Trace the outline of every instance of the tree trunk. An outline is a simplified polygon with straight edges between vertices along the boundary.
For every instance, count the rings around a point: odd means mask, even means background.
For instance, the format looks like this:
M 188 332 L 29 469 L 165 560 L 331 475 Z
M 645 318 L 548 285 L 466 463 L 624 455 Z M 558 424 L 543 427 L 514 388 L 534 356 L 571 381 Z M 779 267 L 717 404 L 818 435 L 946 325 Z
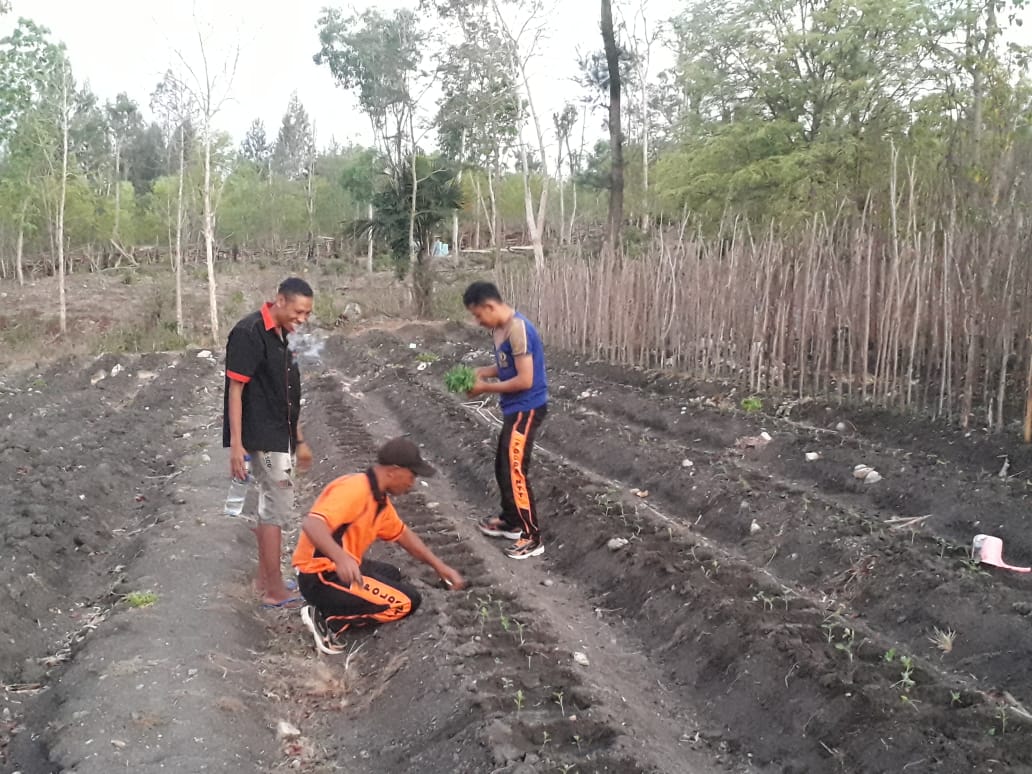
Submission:
M 413 295 L 417 317 L 421 319 L 430 319 L 433 315 L 432 301 L 433 297 L 433 272 L 430 264 L 431 258 L 424 245 L 420 247 L 413 265 Z
M 310 262 L 315 256 L 314 212 L 314 195 L 313 180 L 315 172 L 314 143 L 314 133 L 313 135 L 312 153 L 309 157 L 307 167 L 306 196 L 306 204 L 308 220 L 308 228 L 307 237 L 308 241 L 307 250 L 307 258 Z
M 374 267 L 374 239 L 372 231 L 370 229 L 368 237 L 366 264 L 367 272 L 372 274 Z M 369 203 L 368 208 L 368 219 L 371 221 L 374 215 L 374 211 L 372 203 Z
M 494 167 L 489 170 L 488 179 L 488 184 L 491 207 L 491 233 L 492 243 L 494 250 L 494 265 L 496 270 L 500 268 L 501 258 L 501 248 L 502 236 L 500 232 L 500 225 L 499 214 L 495 189 L 493 181 L 497 172 L 498 161 L 496 158 Z
M 648 233 L 651 223 L 651 211 L 649 197 L 649 145 L 650 121 L 648 107 L 648 96 L 647 73 L 642 77 L 642 108 L 643 112 L 642 127 L 642 164 L 643 204 L 644 212 L 642 218 L 642 231 Z
M 59 315 L 60 333 L 67 333 L 67 308 L 65 278 L 64 243 L 64 220 L 67 189 L 67 183 L 69 144 L 68 85 L 67 64 L 62 59 L 62 158 L 60 188 L 56 221 L 56 239 L 59 285 Z
M 544 266 L 543 244 L 539 236 L 538 225 L 534 210 L 529 167 L 526 146 L 521 143 L 520 150 L 520 155 L 524 195 L 524 201 L 527 226 L 534 252 L 536 268 L 540 268 Z
M 16 244 L 15 267 L 16 276 L 19 286 L 24 286 L 23 254 L 25 222 L 28 204 L 27 197 L 23 202 L 19 216 L 18 234 Z
M 214 258 L 214 216 L 212 208 L 211 175 L 211 127 L 209 118 L 205 126 L 205 141 L 203 206 L 204 234 L 208 283 L 211 335 L 213 344 L 219 341 L 219 329 Z
M 116 137 L 114 150 L 115 174 L 115 178 L 114 183 L 115 187 L 114 194 L 114 219 L 112 235 L 112 240 L 119 243 L 120 219 L 120 184 L 121 180 L 120 175 L 120 143 Z
M 619 64 L 619 52 L 614 33 L 611 0 L 601 0 L 601 30 L 604 43 L 609 79 L 609 124 L 611 151 L 610 187 L 609 208 L 609 242 L 615 251 L 620 242 L 620 234 L 623 222 L 624 167 L 623 158 L 621 123 L 621 80 Z
M 185 128 L 181 122 L 180 129 L 180 152 L 177 209 L 175 237 L 174 260 L 176 317 L 177 333 L 181 338 L 184 334 L 183 300 L 182 291 L 182 251 L 181 246 L 183 223 L 183 205 L 185 166 Z

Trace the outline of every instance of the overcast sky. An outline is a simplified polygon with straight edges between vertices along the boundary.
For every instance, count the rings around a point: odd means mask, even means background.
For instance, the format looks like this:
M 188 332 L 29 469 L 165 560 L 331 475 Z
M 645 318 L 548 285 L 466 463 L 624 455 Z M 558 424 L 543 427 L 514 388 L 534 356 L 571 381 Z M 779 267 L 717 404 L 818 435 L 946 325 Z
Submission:
M 315 65 L 311 58 L 318 48 L 316 25 L 321 10 L 328 5 L 348 9 L 375 6 L 385 10 L 403 6 L 416 7 L 416 0 L 388 0 L 333 3 L 322 0 L 211 0 L 195 4 L 203 26 L 212 26 L 209 57 L 216 67 L 223 65 L 239 40 L 240 56 L 229 100 L 217 121 L 239 141 L 254 117 L 264 120 L 269 137 L 273 139 L 290 95 L 295 89 L 315 123 L 319 145 L 326 145 L 332 136 L 338 143 L 369 142 L 368 120 L 358 112 L 353 97 L 335 85 L 327 67 Z M 165 70 L 172 66 L 181 69 L 177 49 L 192 65 L 200 60 L 191 0 L 13 0 L 13 12 L 0 20 L 0 35 L 7 34 L 21 15 L 48 27 L 67 47 L 77 80 L 87 80 L 100 99 L 110 99 L 123 90 L 146 109 L 149 97 Z M 549 126 L 551 113 L 578 96 L 579 88 L 570 81 L 576 73 L 576 53 L 601 47 L 597 0 L 550 0 L 556 4 L 549 17 L 549 35 L 532 70 L 536 106 Z M 679 0 L 646 0 L 649 22 L 673 16 L 683 3 Z M 625 0 L 629 20 L 642 0 Z

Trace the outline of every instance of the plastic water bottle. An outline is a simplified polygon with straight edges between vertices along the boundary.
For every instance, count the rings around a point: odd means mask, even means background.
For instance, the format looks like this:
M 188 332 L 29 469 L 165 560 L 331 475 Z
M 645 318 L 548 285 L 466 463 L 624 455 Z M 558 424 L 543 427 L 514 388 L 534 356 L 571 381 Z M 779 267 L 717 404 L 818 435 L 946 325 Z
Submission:
M 247 475 L 246 479 L 242 480 L 232 477 L 225 503 L 224 513 L 228 516 L 237 517 L 241 515 L 247 493 L 254 479 L 251 474 L 250 463 L 251 458 L 249 454 L 245 454 L 244 458 Z

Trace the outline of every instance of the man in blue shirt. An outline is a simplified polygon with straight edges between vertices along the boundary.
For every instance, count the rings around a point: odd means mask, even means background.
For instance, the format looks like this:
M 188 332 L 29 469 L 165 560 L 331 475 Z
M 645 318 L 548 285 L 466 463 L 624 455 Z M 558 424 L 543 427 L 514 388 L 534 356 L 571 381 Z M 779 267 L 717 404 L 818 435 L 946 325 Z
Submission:
M 494 348 L 495 364 L 477 369 L 475 383 L 469 394 L 474 396 L 486 393 L 499 393 L 503 424 L 496 453 L 495 472 L 501 495 L 501 514 L 480 519 L 478 526 L 485 535 L 517 540 L 506 552 L 511 559 L 523 559 L 543 554 L 544 548 L 541 538 L 533 492 L 527 477 L 535 436 L 547 413 L 548 392 L 543 348 L 539 334 L 530 321 L 503 300 L 496 286 L 487 282 L 475 282 L 464 291 L 463 303 L 480 325 L 492 331 Z

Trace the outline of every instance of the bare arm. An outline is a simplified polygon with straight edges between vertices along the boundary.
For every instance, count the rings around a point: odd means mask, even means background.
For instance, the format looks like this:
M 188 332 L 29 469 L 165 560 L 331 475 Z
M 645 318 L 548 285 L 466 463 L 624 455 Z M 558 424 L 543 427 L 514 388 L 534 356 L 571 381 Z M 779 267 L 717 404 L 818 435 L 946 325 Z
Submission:
M 406 528 L 400 537 L 396 542 L 416 559 L 432 567 L 441 579 L 453 590 L 460 590 L 465 588 L 466 582 L 460 574 L 437 557 L 411 529 Z
M 533 356 L 528 354 L 515 357 L 515 363 L 517 375 L 508 380 L 493 382 L 486 382 L 482 376 L 478 376 L 470 395 L 477 395 L 483 393 L 510 393 L 519 392 L 529 389 L 533 386 L 534 369 Z M 497 368 L 494 373 L 497 377 Z
M 302 529 L 305 534 L 319 551 L 334 562 L 337 576 L 347 584 L 362 583 L 362 577 L 359 563 L 345 551 L 334 539 L 327 524 L 321 518 L 308 514 L 302 524 Z
M 491 365 L 478 368 L 475 371 L 475 377 L 482 379 L 498 378 L 498 370 L 497 365 Z
M 235 478 L 242 480 L 246 479 L 247 473 L 244 457 L 246 452 L 242 443 L 242 396 L 245 384 L 230 378 L 228 397 L 228 421 L 230 433 L 230 461 L 231 475 Z

